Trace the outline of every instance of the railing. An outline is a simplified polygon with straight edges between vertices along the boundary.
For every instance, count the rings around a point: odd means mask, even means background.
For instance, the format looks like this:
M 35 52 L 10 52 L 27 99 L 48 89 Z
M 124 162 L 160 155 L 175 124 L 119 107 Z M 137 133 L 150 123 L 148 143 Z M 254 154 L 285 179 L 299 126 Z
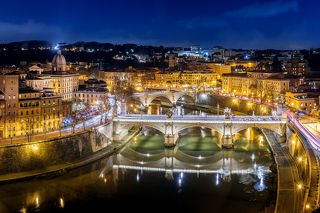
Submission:
M 274 123 L 283 122 L 282 117 L 280 116 L 233 116 L 230 120 L 230 121 L 237 122 L 246 122 L 250 123 L 255 122 L 259 122 Z M 197 116 L 191 115 L 185 115 L 181 116 L 177 115 L 173 115 L 171 119 L 173 120 L 171 121 L 224 121 L 229 119 L 225 119 L 225 116 L 209 115 L 201 115 Z M 132 120 L 159 121 L 163 121 L 168 119 L 166 115 L 150 115 L 128 114 L 123 114 L 118 117 L 119 120 Z

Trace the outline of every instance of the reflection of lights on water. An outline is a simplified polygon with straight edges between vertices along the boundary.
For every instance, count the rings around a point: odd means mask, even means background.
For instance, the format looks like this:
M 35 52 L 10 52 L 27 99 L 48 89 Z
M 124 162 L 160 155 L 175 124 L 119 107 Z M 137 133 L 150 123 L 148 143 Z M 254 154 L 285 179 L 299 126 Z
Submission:
M 39 206 L 39 199 L 38 195 L 35 199 L 36 208 L 40 207 Z
M 264 141 L 262 134 L 259 138 L 259 145 L 262 146 L 265 144 L 263 143 Z
M 264 177 L 263 168 L 259 167 L 257 172 L 257 176 L 259 179 L 259 183 L 256 184 L 255 187 L 257 191 L 263 191 L 266 187 L 264 183 Z
M 255 155 L 253 153 L 251 156 L 252 161 L 254 161 L 255 157 Z
M 22 213 L 26 213 L 27 211 L 28 210 L 24 207 L 20 209 L 20 212 Z
M 181 171 L 180 176 L 182 179 L 183 177 L 183 173 Z
M 140 178 L 138 173 L 136 178 L 137 180 L 137 182 L 139 182 Z
M 39 149 L 38 145 L 37 144 L 33 144 L 32 147 L 33 152 L 34 151 L 38 151 Z
M 201 137 L 204 138 L 206 136 L 205 131 L 201 128 L 200 132 L 201 130 Z
M 219 174 L 216 174 L 216 185 L 219 185 Z
M 198 159 L 202 159 L 204 158 L 200 155 L 199 154 Z
M 60 198 L 59 201 L 60 208 L 64 208 L 64 199 L 62 198 Z
M 104 183 L 107 183 L 107 178 L 105 178 L 103 179 Z
M 179 186 L 181 186 L 181 182 L 182 182 L 180 178 L 179 180 L 178 183 L 179 181 Z
M 150 155 L 151 154 L 147 153 L 147 157 L 150 157 Z

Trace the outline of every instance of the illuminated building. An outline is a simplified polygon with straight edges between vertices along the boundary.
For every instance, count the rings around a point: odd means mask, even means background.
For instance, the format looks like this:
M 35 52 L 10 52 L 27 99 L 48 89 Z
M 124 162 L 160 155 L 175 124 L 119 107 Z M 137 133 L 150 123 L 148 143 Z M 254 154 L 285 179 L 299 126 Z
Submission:
M 155 84 L 159 85 L 161 87 L 168 85 L 173 87 L 177 87 L 180 83 L 180 72 L 159 72 L 155 74 Z
M 103 80 L 92 79 L 88 79 L 88 81 L 85 81 L 85 86 L 84 84 L 82 89 L 81 86 L 78 91 L 74 93 L 74 97 L 76 101 L 80 101 L 90 105 L 98 105 L 106 102 L 108 97 L 108 91 L 106 88 L 106 82 L 102 81 Z
M 303 111 L 305 111 L 309 113 L 316 108 L 319 96 L 312 96 L 307 93 L 297 93 L 287 92 L 286 95 L 286 103 L 288 107 L 298 110 Z
M 50 88 L 52 88 L 55 93 L 62 96 L 62 100 L 66 100 L 71 101 L 73 97 L 73 92 L 76 92 L 78 88 L 79 84 L 79 76 L 80 75 L 75 72 L 70 71 L 66 71 L 66 61 L 64 57 L 61 53 L 61 51 L 57 51 L 59 52 L 54 56 L 52 63 L 52 67 L 53 71 L 51 75 Z
M 2 113 L 3 132 L 0 132 L 0 134 L 4 137 L 14 137 L 17 126 L 16 124 L 18 115 L 18 102 L 19 102 L 18 98 L 19 90 L 18 91 L 19 85 L 19 74 L 16 72 L 11 72 L 13 73 L 8 73 L 4 75 L 0 75 L 0 90 L 1 90 L 4 102 L 4 113 Z
M 181 85 L 188 85 L 193 87 L 202 86 L 215 86 L 216 84 L 216 78 L 217 74 L 213 72 L 207 71 L 200 72 L 198 71 L 184 71 L 180 73 L 180 81 Z
M 305 73 L 310 71 L 310 68 L 307 61 L 306 60 L 296 59 L 291 59 L 293 60 L 284 61 L 284 67 L 287 72 L 288 75 L 301 76 L 305 76 L 303 75 L 307 74 Z
M 46 72 L 33 66 L 28 69 L 31 70 L 28 74 L 26 78 L 26 85 L 40 91 L 45 90 L 53 91 L 56 95 L 61 96 L 63 101 L 71 101 L 73 97 L 73 93 L 78 90 L 79 84 L 79 75 L 77 72 L 66 69 L 67 65 L 64 57 L 61 53 L 61 51 L 57 51 L 59 52 L 54 56 L 52 63 L 52 72 Z
M 222 76 L 222 92 L 227 94 L 231 94 L 235 95 L 257 97 L 265 100 L 269 102 L 275 102 L 279 94 L 283 94 L 287 91 L 289 91 L 289 86 L 290 80 L 282 78 L 284 77 L 279 75 L 279 73 L 271 73 L 249 72 L 251 73 L 231 74 L 226 74 Z
M 216 63 L 208 63 L 208 65 L 212 70 L 214 72 L 217 74 L 217 80 L 220 80 L 222 75 L 225 74 L 231 73 L 231 65 L 220 64 Z
M 66 61 L 59 51 L 53 60 L 52 67 L 52 72 L 47 72 L 38 66 L 34 66 L 30 67 L 25 79 L 26 86 L 19 88 L 19 73 L 15 72 L 8 73 L 0 76 L 0 82 L 1 100 L 0 107 L 4 107 L 1 112 L 0 137 L 29 136 L 35 134 L 56 130 L 60 129 L 63 118 L 69 116 L 71 112 L 71 100 L 74 98 L 73 93 L 77 91 L 79 83 L 78 74 L 74 72 L 66 70 Z
M 120 71 L 99 71 L 99 79 L 100 79 L 106 82 L 107 85 L 109 90 L 111 91 L 114 86 L 115 83 L 120 82 L 125 82 L 128 84 L 132 82 L 132 77 L 133 79 L 134 73 L 132 72 L 126 72 L 122 71 L 118 70 Z

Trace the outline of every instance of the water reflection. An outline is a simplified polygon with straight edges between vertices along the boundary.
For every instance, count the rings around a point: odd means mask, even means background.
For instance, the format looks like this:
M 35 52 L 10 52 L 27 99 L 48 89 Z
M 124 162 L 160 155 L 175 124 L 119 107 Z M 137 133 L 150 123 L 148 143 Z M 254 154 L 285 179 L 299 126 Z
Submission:
M 269 205 L 274 192 L 270 190 L 274 184 L 272 174 L 269 168 L 273 161 L 266 142 L 256 130 L 252 129 L 249 136 L 246 130 L 235 137 L 235 150 L 225 150 L 220 147 L 220 137 L 215 131 L 198 128 L 193 128 L 181 132 L 181 136 L 177 146 L 173 149 L 165 149 L 163 145 L 163 136 L 151 134 L 142 134 L 136 137 L 118 153 L 110 157 L 101 160 L 96 163 L 72 171 L 63 176 L 47 178 L 0 186 L 0 212 L 31 212 L 35 211 L 52 212 L 91 211 L 98 208 L 112 208 L 131 204 L 130 207 L 133 211 L 137 210 L 142 211 L 141 206 L 150 206 L 154 209 L 166 211 L 168 205 L 173 209 L 207 212 L 212 212 L 212 208 L 217 212 L 257 212 Z

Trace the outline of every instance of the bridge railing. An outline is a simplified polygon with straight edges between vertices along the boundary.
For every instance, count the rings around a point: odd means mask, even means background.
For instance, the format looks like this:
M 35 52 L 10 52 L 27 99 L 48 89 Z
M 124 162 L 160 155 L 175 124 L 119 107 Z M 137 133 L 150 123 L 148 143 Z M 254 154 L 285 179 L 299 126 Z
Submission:
M 224 115 L 178 115 L 174 115 L 173 114 L 172 119 L 179 120 L 197 119 L 201 119 L 201 120 L 205 119 L 212 120 L 223 120 L 225 119 Z M 232 116 L 231 120 L 242 121 L 249 121 L 253 120 L 262 121 L 278 121 L 282 120 L 282 116 Z M 119 117 L 124 118 L 151 118 L 160 119 L 168 117 L 165 115 L 161 115 L 143 114 L 120 114 Z

